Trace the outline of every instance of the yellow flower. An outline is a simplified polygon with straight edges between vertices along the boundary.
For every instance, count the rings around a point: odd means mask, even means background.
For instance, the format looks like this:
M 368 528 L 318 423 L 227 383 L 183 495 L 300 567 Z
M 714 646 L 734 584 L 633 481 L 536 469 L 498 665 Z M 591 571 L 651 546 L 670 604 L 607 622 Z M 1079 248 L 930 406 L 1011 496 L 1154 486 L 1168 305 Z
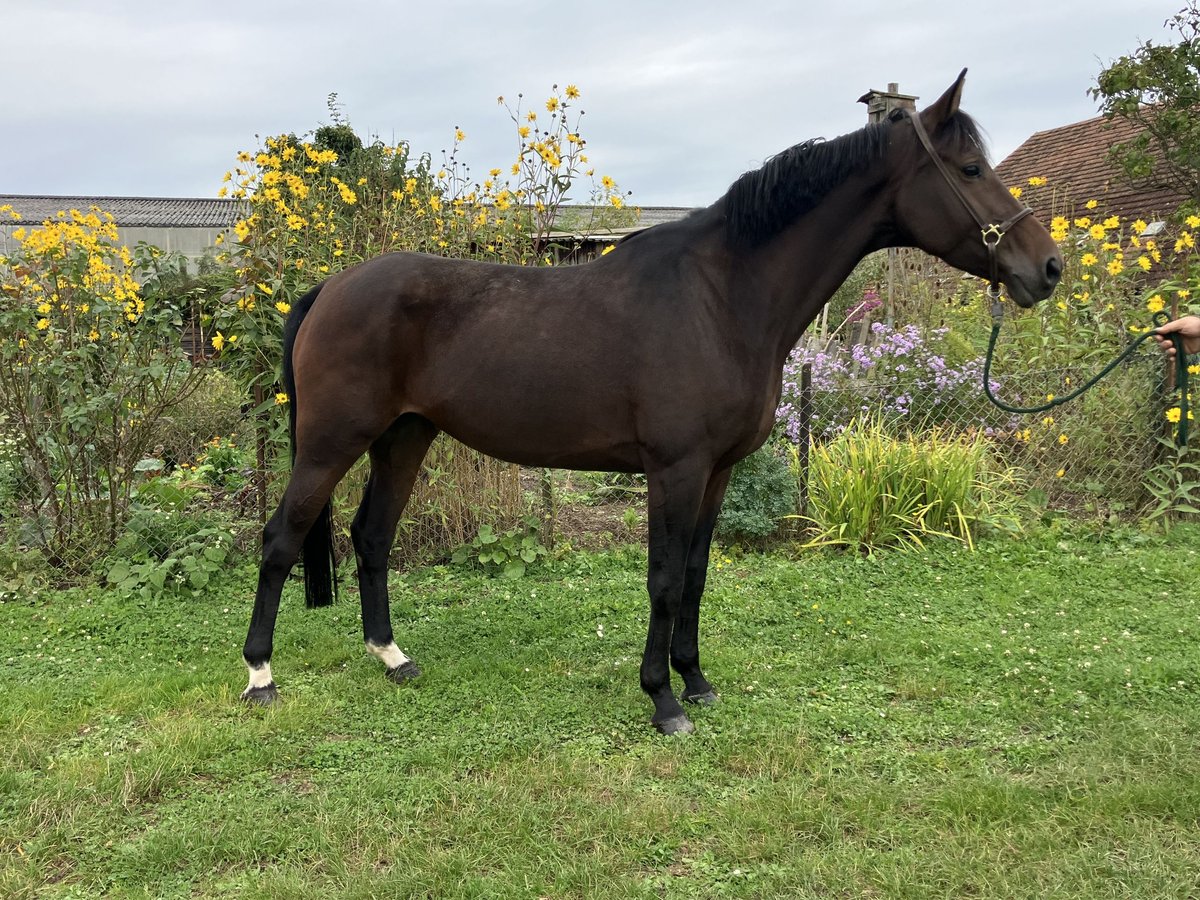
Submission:
M 1066 445 L 1069 440 L 1068 436 L 1064 433 L 1060 433 L 1057 440 L 1060 445 Z
M 1060 478 L 1064 477 L 1065 473 L 1065 468 L 1060 468 L 1056 473 L 1056 478 Z
M 1137 260 L 1137 264 L 1141 267 L 1143 271 L 1148 271 L 1152 265 L 1150 258 L 1145 255 L 1140 255 Z
M 578 99 L 580 96 L 580 92 L 576 85 L 572 84 L 568 84 L 565 90 L 566 97 L 570 99 Z
M 1100 224 L 1096 224 L 1090 227 L 1089 233 L 1092 238 L 1096 240 L 1103 240 L 1106 235 L 1106 230 L 1104 225 Z
M 50 327 L 50 322 L 48 318 L 42 318 L 37 321 L 36 326 L 37 330 L 46 330 Z
M 1186 299 L 1190 297 L 1190 290 L 1186 289 L 1181 289 L 1176 292 L 1178 298 L 1182 299 Z
M 466 138 L 465 132 L 459 128 L 455 128 L 455 140 L 460 142 L 465 140 Z
M 1120 217 L 1113 215 L 1104 220 L 1103 225 L 1106 229 L 1114 229 L 1120 227 Z
M 1146 305 L 1147 310 L 1152 313 L 1156 313 L 1162 311 L 1165 306 L 1165 302 L 1160 294 L 1156 294 L 1147 299 Z
M 610 202 L 613 207 L 619 209 L 623 208 L 624 204 L 623 200 L 619 195 L 615 195 L 609 198 Z
M 1098 258 L 1093 253 L 1089 252 L 1082 255 L 1080 259 L 1080 264 L 1084 266 L 1090 266 L 1094 265 L 1098 262 Z
M 600 254 L 602 256 L 609 254 L 615 250 L 615 244 L 608 244 Z M 1200 371 L 1200 365 L 1196 368 Z
M 1143 219 L 1137 218 L 1132 224 L 1132 230 L 1134 234 L 1139 236 L 1143 234 L 1149 225 Z
M 606 175 L 602 177 L 601 182 L 604 189 L 610 191 L 615 188 L 615 182 L 610 176 Z
M 281 405 L 285 404 L 289 402 L 289 398 L 287 393 L 283 392 L 277 392 L 274 399 L 276 405 Z
M 1074 220 L 1074 225 L 1079 228 L 1088 228 L 1091 224 L 1091 219 L 1087 217 L 1081 217 Z
M 557 97 L 550 97 L 546 102 L 545 106 L 548 112 L 555 112 L 559 106 L 559 101 Z
M 1009 191 L 1013 197 L 1018 199 L 1022 196 L 1022 191 L 1021 187 L 1017 186 L 1013 186 L 1009 188 Z
M 1051 415 L 1043 418 L 1042 423 L 1044 426 L 1048 428 L 1054 424 L 1054 419 Z M 1052 399 L 1052 395 L 1048 395 L 1048 400 Z
M 290 304 L 282 301 L 275 302 L 275 307 L 281 314 L 285 315 L 289 314 L 291 309 Z
M 1048 181 L 1045 177 L 1037 176 L 1029 177 L 1028 184 L 1035 187 L 1044 186 Z
M 1191 375 L 1200 375 L 1200 364 L 1195 364 L 1188 366 L 1188 373 Z
M 219 332 L 211 339 L 211 343 L 214 349 L 219 352 L 222 350 L 225 344 L 226 340 L 223 334 Z
M 1200 217 L 1195 215 L 1191 215 L 1186 218 L 1185 223 L 1188 227 L 1193 229 L 1200 228 Z
M 1092 210 L 1096 209 L 1098 205 L 1098 201 L 1094 199 L 1089 199 L 1085 205 L 1087 209 Z
M 1107 264 L 1106 268 L 1109 274 L 1114 276 L 1120 274 L 1124 269 L 1124 265 L 1120 259 L 1113 259 Z
M 1173 407 L 1166 411 L 1165 416 L 1168 421 L 1172 423 L 1178 423 L 1181 418 L 1181 409 L 1178 407 Z

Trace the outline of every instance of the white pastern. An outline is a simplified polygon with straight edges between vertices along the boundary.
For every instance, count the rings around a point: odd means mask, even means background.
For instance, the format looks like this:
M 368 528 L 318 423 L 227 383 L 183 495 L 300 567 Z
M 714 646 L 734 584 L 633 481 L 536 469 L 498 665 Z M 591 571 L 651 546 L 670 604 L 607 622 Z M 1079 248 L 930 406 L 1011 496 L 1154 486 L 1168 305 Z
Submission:
M 249 682 L 245 694 L 256 688 L 262 688 L 273 683 L 271 668 L 269 663 L 265 663 L 258 667 L 254 667 L 248 666 L 249 674 Z
M 389 670 L 395 669 L 409 661 L 408 657 L 392 642 L 385 646 L 379 646 L 367 641 L 366 646 L 367 650 L 381 660 Z

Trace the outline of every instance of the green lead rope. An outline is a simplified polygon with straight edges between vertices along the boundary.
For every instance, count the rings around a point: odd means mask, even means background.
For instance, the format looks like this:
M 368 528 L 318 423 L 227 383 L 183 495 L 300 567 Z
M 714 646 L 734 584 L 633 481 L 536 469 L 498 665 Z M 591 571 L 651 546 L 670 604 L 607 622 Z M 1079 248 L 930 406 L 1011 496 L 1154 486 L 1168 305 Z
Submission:
M 1023 414 L 1044 412 L 1076 398 L 1092 387 L 1135 352 L 1143 342 L 1156 334 L 1153 330 L 1142 335 L 1130 343 L 1122 353 L 1081 386 L 1064 396 L 1056 396 L 1044 404 L 1028 407 L 1012 406 L 995 397 L 992 390 L 990 374 L 995 348 L 1003 316 L 998 302 L 994 302 L 992 311 L 993 323 L 984 364 L 983 383 L 985 394 L 994 405 L 1005 412 Z M 1183 337 L 1177 332 L 1169 335 L 1175 347 L 1175 382 L 1180 392 L 1180 417 L 1177 430 L 1177 446 L 1187 446 L 1189 407 L 1188 399 L 1189 377 L 1187 360 L 1183 348 Z M 1164 325 L 1171 319 L 1161 310 L 1153 318 L 1156 327 Z

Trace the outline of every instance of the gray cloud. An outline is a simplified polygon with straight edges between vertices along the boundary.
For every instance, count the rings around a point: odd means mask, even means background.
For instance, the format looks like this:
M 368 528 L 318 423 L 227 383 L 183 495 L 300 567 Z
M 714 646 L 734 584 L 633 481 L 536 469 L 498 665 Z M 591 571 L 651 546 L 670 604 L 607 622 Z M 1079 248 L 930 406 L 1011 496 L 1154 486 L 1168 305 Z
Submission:
M 1180 1 L 1059 3 L 1012 0 L 1002 5 L 962 2 L 787 3 L 766 0 L 589 4 L 453 2 L 422 6 L 354 0 L 230 5 L 9 0 L 5 5 L 7 93 L 5 138 L 0 144 L 0 192 L 92 195 L 213 196 L 238 150 L 256 147 L 255 135 L 310 130 L 326 120 L 326 96 L 335 91 L 354 127 L 439 155 L 457 124 L 469 134 L 462 154 L 476 173 L 511 162 L 516 142 L 497 94 L 539 104 L 554 83 L 576 83 L 583 92 L 584 127 L 594 162 L 648 206 L 710 203 L 741 172 L 796 141 L 854 130 L 866 119 L 856 97 L 891 81 L 930 102 L 965 65 L 971 68 L 964 103 L 991 135 L 994 156 L 1001 159 L 1031 133 L 1095 115 L 1087 90 L 1104 63 L 1148 40 L 1167 41 L 1163 23 Z

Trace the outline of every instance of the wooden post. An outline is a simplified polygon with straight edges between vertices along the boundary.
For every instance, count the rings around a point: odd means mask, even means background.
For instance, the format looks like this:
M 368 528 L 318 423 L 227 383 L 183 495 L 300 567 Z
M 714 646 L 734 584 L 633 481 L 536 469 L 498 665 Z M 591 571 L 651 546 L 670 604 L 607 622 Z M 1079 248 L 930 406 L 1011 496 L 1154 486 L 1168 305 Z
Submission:
M 799 515 L 806 515 L 809 497 L 808 490 L 811 437 L 811 423 L 813 414 L 812 387 L 811 379 L 812 369 L 811 363 L 804 363 L 801 368 L 799 407 L 800 426 L 797 434 L 798 444 L 798 455 L 800 474 L 799 497 Z

